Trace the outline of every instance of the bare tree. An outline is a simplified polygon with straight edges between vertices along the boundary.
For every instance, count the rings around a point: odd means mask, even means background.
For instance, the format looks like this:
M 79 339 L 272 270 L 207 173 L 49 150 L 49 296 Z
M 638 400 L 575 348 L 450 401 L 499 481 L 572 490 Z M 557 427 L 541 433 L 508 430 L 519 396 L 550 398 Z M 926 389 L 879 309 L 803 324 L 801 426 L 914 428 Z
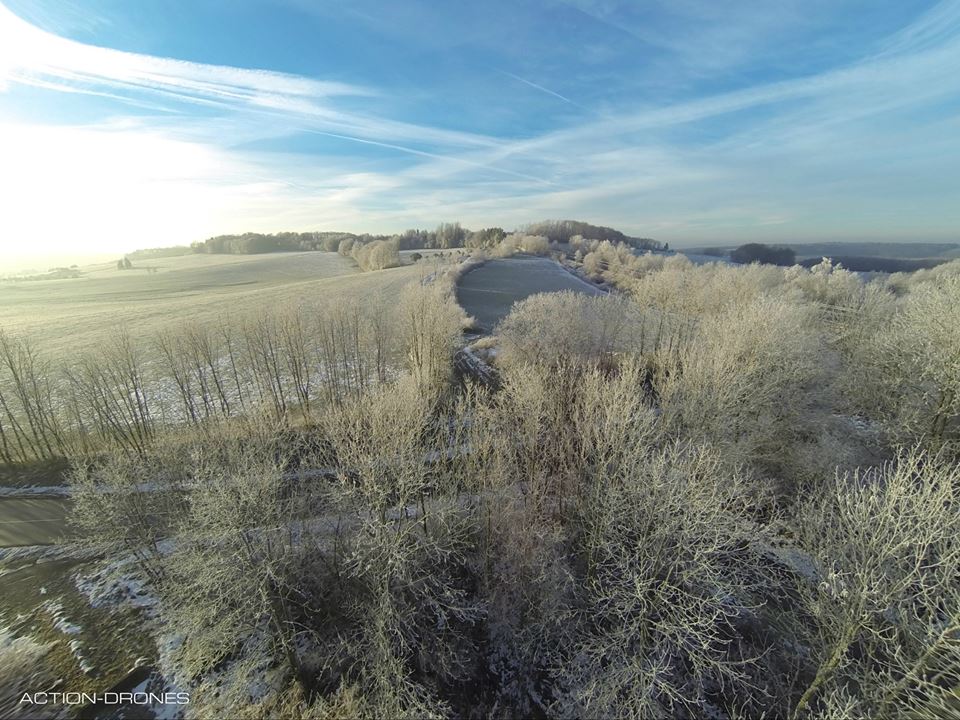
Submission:
M 453 354 L 461 334 L 464 314 L 455 301 L 449 288 L 438 284 L 428 285 L 410 285 L 402 291 L 399 309 L 399 328 L 406 351 L 408 367 L 424 393 L 433 394 L 443 389 L 451 378 Z

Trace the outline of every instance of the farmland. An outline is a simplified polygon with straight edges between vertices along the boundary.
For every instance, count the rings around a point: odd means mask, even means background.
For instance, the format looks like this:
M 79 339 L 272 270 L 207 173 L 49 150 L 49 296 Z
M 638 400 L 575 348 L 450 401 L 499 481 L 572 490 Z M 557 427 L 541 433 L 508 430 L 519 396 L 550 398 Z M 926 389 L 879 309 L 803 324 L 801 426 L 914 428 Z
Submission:
M 71 456 L 79 445 L 108 438 L 132 450 L 159 428 L 235 415 L 271 403 L 277 419 L 299 402 L 307 414 L 311 400 L 334 401 L 373 382 L 383 381 L 401 360 L 400 336 L 392 327 L 404 288 L 421 286 L 423 279 L 440 277 L 441 263 L 428 259 L 378 271 L 358 272 L 354 263 L 335 253 L 308 252 L 239 257 L 200 255 L 161 259 L 154 265 L 124 269 L 102 266 L 84 269 L 79 279 L 6 282 L 0 345 L 7 373 L 0 382 L 0 454 L 9 462 L 15 456 L 22 461 Z M 448 283 L 436 283 L 435 302 L 446 303 Z
M 117 270 L 113 263 L 82 267 L 82 278 L 28 282 L 0 282 L 0 326 L 9 332 L 29 334 L 44 350 L 52 354 L 70 354 L 97 346 L 122 327 L 135 336 L 148 336 L 160 329 L 185 320 L 202 323 L 217 321 L 222 315 L 234 317 L 263 308 L 294 305 L 317 307 L 339 300 L 363 302 L 393 296 L 405 285 L 428 271 L 417 264 L 371 273 L 360 273 L 354 262 L 335 253 L 306 252 L 265 255 L 192 255 L 141 261 L 131 270 Z

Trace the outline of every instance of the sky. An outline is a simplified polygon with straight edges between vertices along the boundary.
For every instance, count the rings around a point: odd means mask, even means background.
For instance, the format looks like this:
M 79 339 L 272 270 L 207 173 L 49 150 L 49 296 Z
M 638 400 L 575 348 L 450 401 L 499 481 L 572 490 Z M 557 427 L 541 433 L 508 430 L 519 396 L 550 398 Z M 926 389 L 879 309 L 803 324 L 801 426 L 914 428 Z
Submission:
M 960 229 L 960 0 L 730 0 L 445 0 L 0 0 L 0 266 L 45 257 L 126 252 L 137 248 L 181 244 L 224 233 L 326 230 L 389 232 L 458 220 L 468 227 L 514 227 L 543 219 L 576 218 L 680 245 L 820 241 L 959 241 Z

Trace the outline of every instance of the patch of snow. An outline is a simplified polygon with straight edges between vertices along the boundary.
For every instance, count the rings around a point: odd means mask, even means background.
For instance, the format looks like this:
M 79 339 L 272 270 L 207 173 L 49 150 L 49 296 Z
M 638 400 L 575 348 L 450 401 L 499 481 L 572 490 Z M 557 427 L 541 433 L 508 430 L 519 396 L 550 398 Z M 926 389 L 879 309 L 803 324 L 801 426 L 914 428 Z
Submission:
M 65 616 L 62 604 L 58 601 L 46 601 L 42 607 L 52 616 L 54 626 L 58 631 L 68 635 L 78 635 L 81 631 L 80 627 L 69 622 Z
M 776 545 L 763 542 L 758 544 L 758 548 L 764 556 L 778 564 L 785 567 L 811 582 L 816 583 L 820 581 L 820 575 L 811 556 L 798 548 L 787 545 Z
M 76 660 L 83 674 L 92 675 L 97 671 L 84 650 L 84 644 L 79 636 L 83 632 L 81 627 L 69 621 L 65 613 L 62 603 L 58 599 L 45 601 L 41 606 L 51 616 L 54 628 L 59 632 L 71 638 L 68 643 L 68 647 Z
M 85 596 L 93 608 L 128 606 L 146 611 L 149 616 L 154 614 L 158 600 L 148 592 L 144 583 L 140 578 L 133 556 L 128 556 L 111 562 L 91 573 L 78 573 L 75 577 L 75 582 L 78 589 Z

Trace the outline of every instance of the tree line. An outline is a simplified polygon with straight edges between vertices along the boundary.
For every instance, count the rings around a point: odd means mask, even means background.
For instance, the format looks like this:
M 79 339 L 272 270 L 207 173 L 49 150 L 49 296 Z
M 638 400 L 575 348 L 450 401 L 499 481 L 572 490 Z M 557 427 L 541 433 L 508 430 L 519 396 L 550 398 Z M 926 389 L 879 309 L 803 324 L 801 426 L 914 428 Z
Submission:
M 501 228 L 494 227 L 471 231 L 455 223 L 441 223 L 435 230 L 410 229 L 394 235 L 377 235 L 340 232 L 284 232 L 273 234 L 250 233 L 217 236 L 193 243 L 190 247 L 194 253 L 227 254 L 252 254 L 276 252 L 309 251 L 339 252 L 344 241 L 354 245 L 378 242 L 393 242 L 398 250 L 470 248 L 493 249 L 509 234 Z M 660 249 L 661 245 L 653 240 L 642 238 L 631 238 L 614 229 L 568 220 L 537 223 L 523 229 L 523 234 L 544 236 L 553 243 L 566 243 L 574 235 L 626 243 L 634 247 L 646 249 Z
M 12 465 L 50 459 L 84 457 L 111 448 L 142 455 L 162 430 L 171 427 L 203 427 L 213 422 L 250 413 L 264 413 L 277 420 L 311 416 L 317 406 L 336 404 L 392 376 L 403 364 L 407 347 L 418 359 L 425 356 L 421 346 L 432 347 L 436 333 L 449 331 L 450 322 L 436 321 L 411 329 L 397 319 L 416 320 L 407 308 L 414 303 L 424 313 L 437 304 L 445 304 L 452 313 L 458 308 L 444 300 L 450 288 L 439 286 L 407 291 L 402 302 L 395 308 L 372 302 L 362 306 L 342 304 L 312 310 L 297 306 L 265 310 L 212 323 L 179 323 L 143 338 L 124 328 L 113 331 L 103 346 L 70 359 L 50 356 L 26 335 L 12 335 L 0 330 L 0 462 Z

